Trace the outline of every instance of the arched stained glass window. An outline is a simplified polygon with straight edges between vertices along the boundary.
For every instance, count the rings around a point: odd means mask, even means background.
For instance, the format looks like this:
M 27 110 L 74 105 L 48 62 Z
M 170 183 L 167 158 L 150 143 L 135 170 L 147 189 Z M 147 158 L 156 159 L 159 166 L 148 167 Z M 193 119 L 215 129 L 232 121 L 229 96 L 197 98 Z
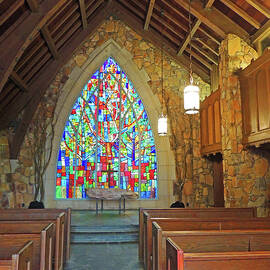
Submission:
M 94 74 L 85 86 L 72 109 L 65 126 L 60 146 L 57 164 L 56 183 L 56 199 L 81 199 L 86 198 L 86 188 L 117 188 L 130 190 L 138 193 L 140 198 L 147 199 L 157 199 L 157 165 L 156 152 L 153 135 L 147 114 L 141 100 L 132 83 L 114 59 L 108 58 L 100 68 Z

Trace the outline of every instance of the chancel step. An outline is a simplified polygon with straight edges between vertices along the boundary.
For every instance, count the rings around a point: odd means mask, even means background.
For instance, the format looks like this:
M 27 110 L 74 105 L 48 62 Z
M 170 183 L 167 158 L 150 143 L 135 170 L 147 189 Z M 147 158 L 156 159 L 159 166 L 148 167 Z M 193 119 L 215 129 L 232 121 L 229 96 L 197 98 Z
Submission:
M 134 243 L 138 242 L 138 225 L 120 225 L 116 226 L 94 226 L 96 227 L 90 226 L 71 226 L 71 243 L 87 243 L 91 244 L 91 243 L 95 244 L 100 243 Z

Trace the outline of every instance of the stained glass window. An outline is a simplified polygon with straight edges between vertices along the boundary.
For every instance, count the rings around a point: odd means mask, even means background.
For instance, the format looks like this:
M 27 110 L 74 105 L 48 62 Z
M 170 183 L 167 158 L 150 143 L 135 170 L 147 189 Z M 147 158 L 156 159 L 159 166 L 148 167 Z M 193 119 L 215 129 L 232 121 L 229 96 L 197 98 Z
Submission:
M 94 74 L 83 89 L 72 109 L 64 129 L 58 156 L 56 178 L 56 199 L 82 199 L 87 198 L 86 189 L 91 188 L 117 188 L 130 190 L 136 192 L 143 199 L 157 199 L 157 164 L 155 144 L 149 120 L 141 99 L 125 73 L 113 58 L 108 58 L 100 68 Z

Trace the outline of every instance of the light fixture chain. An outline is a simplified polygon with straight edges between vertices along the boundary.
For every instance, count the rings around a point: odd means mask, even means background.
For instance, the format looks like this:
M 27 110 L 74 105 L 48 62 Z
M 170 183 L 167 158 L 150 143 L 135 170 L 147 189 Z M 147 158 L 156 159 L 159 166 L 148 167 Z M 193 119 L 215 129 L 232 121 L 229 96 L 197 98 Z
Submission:
M 190 57 L 190 68 L 189 72 L 190 80 L 190 84 L 193 84 L 193 80 L 192 65 L 192 43 L 191 28 L 191 0 L 189 0 L 189 38 L 190 52 L 189 57 L 190 55 L 189 59 Z

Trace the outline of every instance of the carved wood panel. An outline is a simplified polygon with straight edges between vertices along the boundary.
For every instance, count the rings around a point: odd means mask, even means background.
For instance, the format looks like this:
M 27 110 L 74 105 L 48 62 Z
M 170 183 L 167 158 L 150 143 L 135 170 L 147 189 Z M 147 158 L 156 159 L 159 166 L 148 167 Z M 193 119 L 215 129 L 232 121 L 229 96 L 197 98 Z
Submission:
M 268 50 L 260 57 L 252 63 L 245 69 L 241 71 L 239 76 L 241 89 L 242 108 L 243 122 L 243 143 L 245 146 L 252 145 L 258 146 L 262 144 L 270 142 L 270 50 Z
M 220 103 L 220 89 L 214 92 L 201 103 L 200 115 L 201 131 L 201 154 L 204 155 L 214 154 L 221 151 L 221 124 Z

